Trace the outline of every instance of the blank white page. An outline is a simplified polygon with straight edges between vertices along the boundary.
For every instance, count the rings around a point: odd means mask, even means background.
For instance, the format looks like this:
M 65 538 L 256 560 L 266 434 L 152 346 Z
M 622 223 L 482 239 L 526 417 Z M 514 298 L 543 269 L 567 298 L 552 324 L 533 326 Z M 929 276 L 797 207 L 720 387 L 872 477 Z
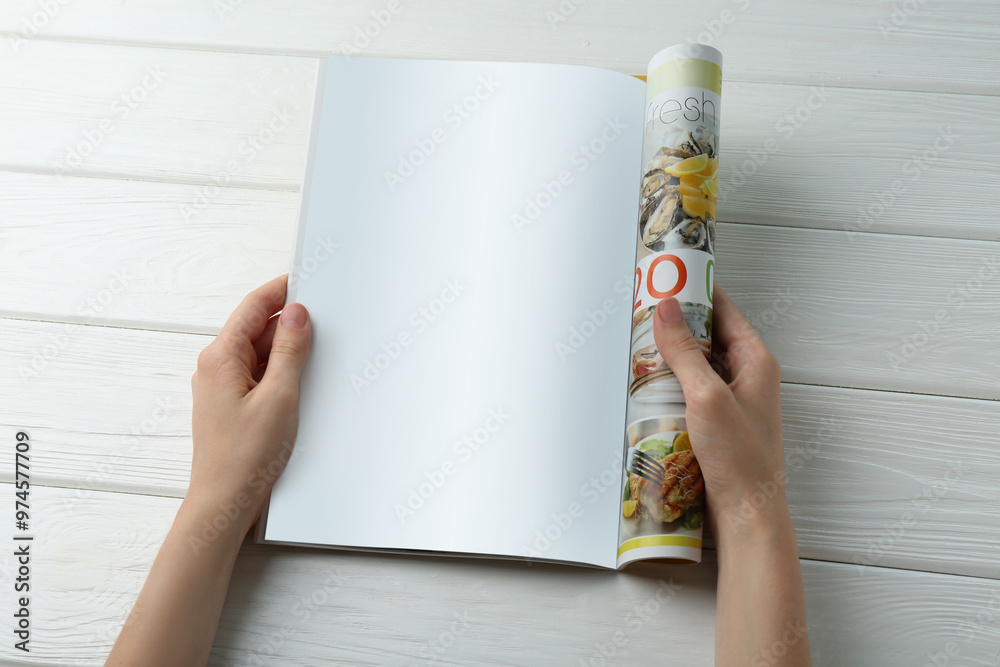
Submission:
M 615 567 L 628 364 L 644 91 L 642 81 L 612 72 L 575 66 L 334 58 L 319 75 L 324 99 L 314 121 L 315 156 L 306 178 L 304 226 L 298 233 L 295 272 L 302 271 L 293 295 L 311 314 L 315 337 L 301 388 L 301 418 L 296 452 L 273 491 L 265 527 L 265 541 L 379 549 L 424 550 L 573 561 Z

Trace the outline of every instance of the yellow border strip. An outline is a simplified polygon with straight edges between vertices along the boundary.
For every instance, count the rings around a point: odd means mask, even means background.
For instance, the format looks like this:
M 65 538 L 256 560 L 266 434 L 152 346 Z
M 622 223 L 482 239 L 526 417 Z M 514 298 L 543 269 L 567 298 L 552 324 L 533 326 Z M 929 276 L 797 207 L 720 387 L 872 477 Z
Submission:
M 721 95 L 722 72 L 721 67 L 710 61 L 693 58 L 668 61 L 661 65 L 648 75 L 647 80 L 650 90 L 659 93 L 677 87 L 698 87 L 705 88 Z
M 633 549 L 652 546 L 680 546 L 702 549 L 702 539 L 685 536 L 663 535 L 634 538 L 626 541 L 619 547 L 618 554 L 619 558 L 624 553 Z

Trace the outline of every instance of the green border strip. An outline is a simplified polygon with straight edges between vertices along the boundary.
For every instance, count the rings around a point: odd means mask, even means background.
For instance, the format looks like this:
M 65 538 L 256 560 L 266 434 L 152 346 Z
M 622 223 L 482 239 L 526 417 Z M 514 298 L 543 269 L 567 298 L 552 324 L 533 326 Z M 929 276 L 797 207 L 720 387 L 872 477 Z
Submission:
M 669 61 L 661 65 L 648 75 L 647 80 L 648 90 L 657 94 L 664 91 L 679 87 L 698 87 L 707 89 L 721 95 L 722 73 L 721 67 L 714 63 L 706 60 L 694 58 Z
M 618 554 L 619 557 L 626 552 L 633 549 L 652 546 L 681 546 L 702 549 L 702 539 L 686 536 L 662 535 L 633 538 L 626 541 L 619 547 Z

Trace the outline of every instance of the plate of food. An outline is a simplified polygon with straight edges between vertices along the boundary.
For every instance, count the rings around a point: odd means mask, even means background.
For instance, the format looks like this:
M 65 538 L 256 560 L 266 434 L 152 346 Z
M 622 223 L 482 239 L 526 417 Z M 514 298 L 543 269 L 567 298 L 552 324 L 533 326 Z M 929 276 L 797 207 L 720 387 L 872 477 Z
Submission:
M 691 530 L 700 527 L 703 517 L 704 483 L 698 463 L 693 453 L 687 431 L 665 431 L 648 435 L 633 445 L 656 462 L 663 470 L 662 480 L 654 480 L 631 472 L 627 473 L 623 493 L 622 513 L 626 525 L 630 525 L 633 533 L 643 532 L 639 526 L 646 523 L 655 524 L 658 530 L 681 527 Z

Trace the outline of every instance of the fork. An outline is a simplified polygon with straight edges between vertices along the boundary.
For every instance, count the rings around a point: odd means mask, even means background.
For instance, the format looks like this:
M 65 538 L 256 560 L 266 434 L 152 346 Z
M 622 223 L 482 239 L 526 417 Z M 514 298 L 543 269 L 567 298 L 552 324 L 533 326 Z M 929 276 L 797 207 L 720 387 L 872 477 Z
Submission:
M 641 450 L 637 447 L 633 447 L 628 450 L 626 467 L 627 471 L 642 477 L 654 483 L 663 486 L 666 469 L 650 454 Z

